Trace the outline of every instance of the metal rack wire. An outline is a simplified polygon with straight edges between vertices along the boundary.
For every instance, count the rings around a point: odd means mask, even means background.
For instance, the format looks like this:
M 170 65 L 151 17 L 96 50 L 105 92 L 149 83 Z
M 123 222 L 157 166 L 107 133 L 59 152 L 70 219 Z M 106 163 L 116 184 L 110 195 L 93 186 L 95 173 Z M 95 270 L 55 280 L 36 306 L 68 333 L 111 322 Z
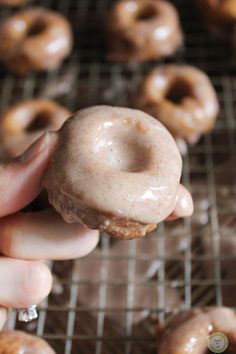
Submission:
M 99 353 L 156 353 L 156 341 L 153 323 L 162 323 L 174 313 L 196 306 L 220 304 L 236 307 L 236 277 L 233 270 L 236 265 L 236 249 L 233 239 L 236 228 L 236 167 L 235 149 L 236 141 L 236 122 L 235 118 L 236 100 L 236 79 L 234 63 L 230 59 L 230 49 L 225 41 L 213 37 L 207 33 L 192 1 L 186 0 L 173 1 L 180 11 L 182 23 L 186 34 L 186 47 L 168 61 L 187 62 L 200 68 L 208 73 L 217 91 L 221 106 L 220 117 L 212 134 L 205 137 L 195 146 L 191 147 L 184 158 L 183 181 L 194 194 L 196 212 L 193 218 L 159 226 L 157 231 L 144 240 L 124 242 L 111 240 L 107 235 L 102 235 L 100 246 L 89 257 L 71 262 L 55 262 L 50 265 L 55 278 L 53 290 L 47 301 L 41 304 L 38 321 L 27 325 L 18 324 L 13 312 L 8 323 L 9 328 L 22 328 L 43 337 L 48 340 L 58 353 Z M 1 111 L 16 101 L 26 97 L 41 96 L 53 97 L 72 110 L 95 104 L 103 104 L 128 105 L 129 94 L 148 70 L 159 63 L 149 63 L 141 65 L 129 65 L 114 63 L 109 63 L 104 60 L 104 45 L 101 31 L 104 15 L 112 2 L 108 0 L 35 0 L 33 4 L 53 8 L 62 12 L 70 19 L 74 29 L 76 43 L 73 53 L 60 69 L 48 74 L 32 74 L 20 80 L 9 73 L 0 72 L 0 107 Z M 13 10 L 1 9 L 0 18 L 5 18 Z

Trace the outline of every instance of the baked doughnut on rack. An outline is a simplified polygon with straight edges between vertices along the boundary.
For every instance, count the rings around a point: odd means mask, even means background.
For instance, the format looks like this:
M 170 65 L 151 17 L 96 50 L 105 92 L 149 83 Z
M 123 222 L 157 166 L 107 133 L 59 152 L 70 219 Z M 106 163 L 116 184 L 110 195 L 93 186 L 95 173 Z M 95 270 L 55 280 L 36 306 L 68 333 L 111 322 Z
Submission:
M 64 107 L 53 101 L 45 99 L 34 99 L 22 101 L 9 108 L 2 116 L 0 120 L 0 127 L 1 147 L 3 156 L 12 158 L 17 156 L 24 152 L 43 132 L 58 130 L 64 122 L 72 113 Z
M 120 0 L 113 7 L 107 17 L 107 33 L 109 50 L 107 57 L 110 60 L 125 61 L 142 61 L 154 59 L 160 59 L 174 54 L 179 47 L 183 44 L 183 35 L 179 19 L 178 14 L 175 8 L 170 2 L 162 0 Z
M 235 353 L 236 349 L 236 316 L 234 311 L 226 307 L 213 307 L 211 308 L 205 308 L 188 311 L 176 316 L 171 323 L 165 330 L 163 337 L 160 343 L 158 353 L 163 354 L 175 354 L 210 353 L 209 349 L 209 336 L 220 331 L 229 341 L 229 353 Z M 222 352 L 226 353 L 228 351 L 223 350 Z
M 0 333 L 0 354 L 55 354 L 54 350 L 42 339 L 32 335 L 27 334 L 21 331 L 4 331 Z
M 236 4 L 235 0 L 197 0 L 198 3 L 202 9 L 203 14 L 206 19 L 209 28 L 225 34 L 231 35 L 232 29 L 236 24 Z
M 194 67 L 187 65 L 181 65 L 171 64 L 158 67 L 150 72 L 144 79 L 135 93 L 133 99 L 133 105 L 137 108 L 146 112 L 154 117 L 167 127 L 175 138 L 181 138 L 191 144 L 195 144 L 202 135 L 212 130 L 219 111 L 219 106 L 215 90 L 206 74 Z
M 43 71 L 51 70 L 59 66 L 62 61 L 70 53 L 72 46 L 72 31 L 71 26 L 67 20 L 60 14 L 50 10 L 41 8 L 33 8 L 22 10 L 3 21 L 0 25 L 0 60 L 4 63 L 6 67 L 18 74 L 25 74 L 31 71 Z
M 62 129 L 57 134 L 57 140 L 54 153 L 43 181 L 43 186 L 47 189 L 50 202 L 68 223 L 81 222 L 91 228 L 105 231 L 119 238 L 130 239 L 140 237 L 153 230 L 157 224 L 174 213 L 176 217 L 191 215 L 193 208 L 191 196 L 179 183 L 182 169 L 182 163 L 180 154 L 172 137 L 162 124 L 143 112 L 126 108 L 103 106 L 96 106 L 79 111 L 63 125 Z

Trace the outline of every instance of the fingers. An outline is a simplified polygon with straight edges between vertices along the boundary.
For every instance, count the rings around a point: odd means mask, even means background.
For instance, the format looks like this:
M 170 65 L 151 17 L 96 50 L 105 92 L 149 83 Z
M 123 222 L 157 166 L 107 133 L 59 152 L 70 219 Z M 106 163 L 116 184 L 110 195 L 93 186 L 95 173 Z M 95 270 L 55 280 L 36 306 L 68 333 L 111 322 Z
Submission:
M 8 216 L 0 220 L 0 252 L 6 256 L 25 259 L 52 259 L 56 260 L 69 259 L 85 256 L 95 248 L 99 239 L 99 235 L 97 231 L 90 230 L 79 224 L 68 224 L 61 218 L 59 214 L 52 210 L 47 210 L 38 213 L 20 214 Z
M 46 133 L 26 151 L 23 155 L 11 162 L 0 165 L 0 217 L 13 213 L 23 208 L 37 196 L 41 189 L 41 179 L 49 161 L 49 159 L 53 151 L 56 141 L 56 133 Z
M 33 304 L 37 304 L 43 300 L 50 292 L 52 281 L 51 273 L 45 264 L 38 262 L 18 260 L 1 257 L 0 260 L 0 300 L 1 306 L 7 307 L 22 308 L 27 307 Z M 1 316 L 0 318 L 0 325 L 1 323 Z
M 180 183 L 178 190 L 176 199 L 176 203 L 175 208 L 171 215 L 166 219 L 169 220 L 174 220 L 178 218 L 191 216 L 193 212 L 194 209 L 192 197 L 191 195 L 185 187 L 181 184 Z
M 0 331 L 2 330 L 5 323 L 7 319 L 7 310 L 5 308 L 1 307 L 0 308 Z

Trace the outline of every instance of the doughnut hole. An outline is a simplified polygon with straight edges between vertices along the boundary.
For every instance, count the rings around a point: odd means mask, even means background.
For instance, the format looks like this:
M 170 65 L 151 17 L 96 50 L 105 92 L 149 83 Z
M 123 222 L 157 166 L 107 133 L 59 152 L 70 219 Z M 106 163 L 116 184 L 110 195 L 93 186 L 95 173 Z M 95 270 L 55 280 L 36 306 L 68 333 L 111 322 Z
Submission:
M 166 100 L 167 100 L 173 103 L 174 104 L 181 104 L 181 103 L 185 98 L 193 96 L 193 94 L 192 89 L 190 85 L 186 80 L 178 78 L 171 83 L 165 95 Z
M 26 132 L 30 133 L 39 131 L 47 129 L 50 125 L 50 113 L 46 111 L 43 111 L 36 114 L 26 128 Z
M 28 29 L 26 33 L 26 37 L 33 37 L 39 35 L 44 32 L 46 28 L 46 24 L 44 20 L 43 19 L 39 19 L 35 21 L 28 27 Z
M 157 15 L 158 15 L 155 7 L 150 4 L 146 4 L 148 5 L 145 5 L 139 9 L 136 15 L 136 20 L 139 21 L 150 21 L 157 17 Z
M 147 170 L 150 165 L 152 156 L 149 146 L 138 136 L 143 133 L 138 133 L 132 137 L 132 132 L 129 134 L 125 133 L 118 136 L 100 136 L 96 142 L 94 151 L 96 158 L 100 161 L 113 169 L 120 171 L 131 173 L 136 173 L 141 172 Z

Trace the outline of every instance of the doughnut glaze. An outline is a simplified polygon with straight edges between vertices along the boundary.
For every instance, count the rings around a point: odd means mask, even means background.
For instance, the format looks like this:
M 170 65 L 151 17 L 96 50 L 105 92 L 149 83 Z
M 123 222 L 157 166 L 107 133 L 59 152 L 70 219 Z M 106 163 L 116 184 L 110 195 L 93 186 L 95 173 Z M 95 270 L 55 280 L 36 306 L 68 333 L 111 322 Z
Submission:
M 236 4 L 235 0 L 197 0 L 202 9 L 205 17 L 209 26 L 213 29 L 220 31 L 224 33 L 225 31 L 229 36 L 234 26 L 235 28 L 236 20 Z
M 55 354 L 54 350 L 42 339 L 25 333 L 21 331 L 5 331 L 0 333 L 0 354 Z
M 208 349 L 208 336 L 215 332 L 221 332 L 226 335 L 229 341 L 229 353 L 236 353 L 236 316 L 234 311 L 226 307 L 214 307 L 212 308 L 207 308 L 191 310 L 176 316 L 170 325 L 166 329 L 160 344 L 158 352 L 160 354 L 192 354 L 194 353 L 199 354 L 212 353 Z
M 128 61 L 142 61 L 154 59 L 159 59 L 174 54 L 178 48 L 183 44 L 183 34 L 181 29 L 177 11 L 171 3 L 163 0 L 119 0 L 114 6 L 108 15 L 107 32 L 109 51 L 107 56 L 109 60 Z
M 51 70 L 59 66 L 63 59 L 70 53 L 72 46 L 72 31 L 69 22 L 60 14 L 50 10 L 41 8 L 32 8 L 18 12 L 2 22 L 0 25 L 0 60 L 11 70 L 18 74 L 25 74 L 31 71 L 38 71 Z
M 180 155 L 174 141 L 166 129 L 157 121 L 143 112 L 126 108 L 102 106 L 96 106 L 79 111 L 65 123 L 59 132 L 55 150 L 42 184 L 48 191 L 50 202 L 67 222 L 81 222 L 93 229 L 99 229 L 121 238 L 131 238 L 143 236 L 155 228 L 157 223 L 166 218 L 175 209 L 176 199 L 179 192 L 179 184 L 182 163 Z
M 213 127 L 219 111 L 219 106 L 215 90 L 206 74 L 194 67 L 186 65 L 175 65 L 170 64 L 155 69 L 148 74 L 144 79 L 134 95 L 133 102 L 135 107 L 144 111 L 153 116 L 166 126 L 175 138 L 183 138 L 189 143 L 194 143 L 199 139 L 201 135 L 210 131 Z
M 0 119 L 0 134 L 2 145 L 2 152 L 4 156 L 12 158 L 17 156 L 24 152 L 35 140 L 47 130 L 54 131 L 59 129 L 64 122 L 71 114 L 66 108 L 56 103 L 56 102 L 45 99 L 34 99 L 22 101 L 9 108 L 2 116 Z

